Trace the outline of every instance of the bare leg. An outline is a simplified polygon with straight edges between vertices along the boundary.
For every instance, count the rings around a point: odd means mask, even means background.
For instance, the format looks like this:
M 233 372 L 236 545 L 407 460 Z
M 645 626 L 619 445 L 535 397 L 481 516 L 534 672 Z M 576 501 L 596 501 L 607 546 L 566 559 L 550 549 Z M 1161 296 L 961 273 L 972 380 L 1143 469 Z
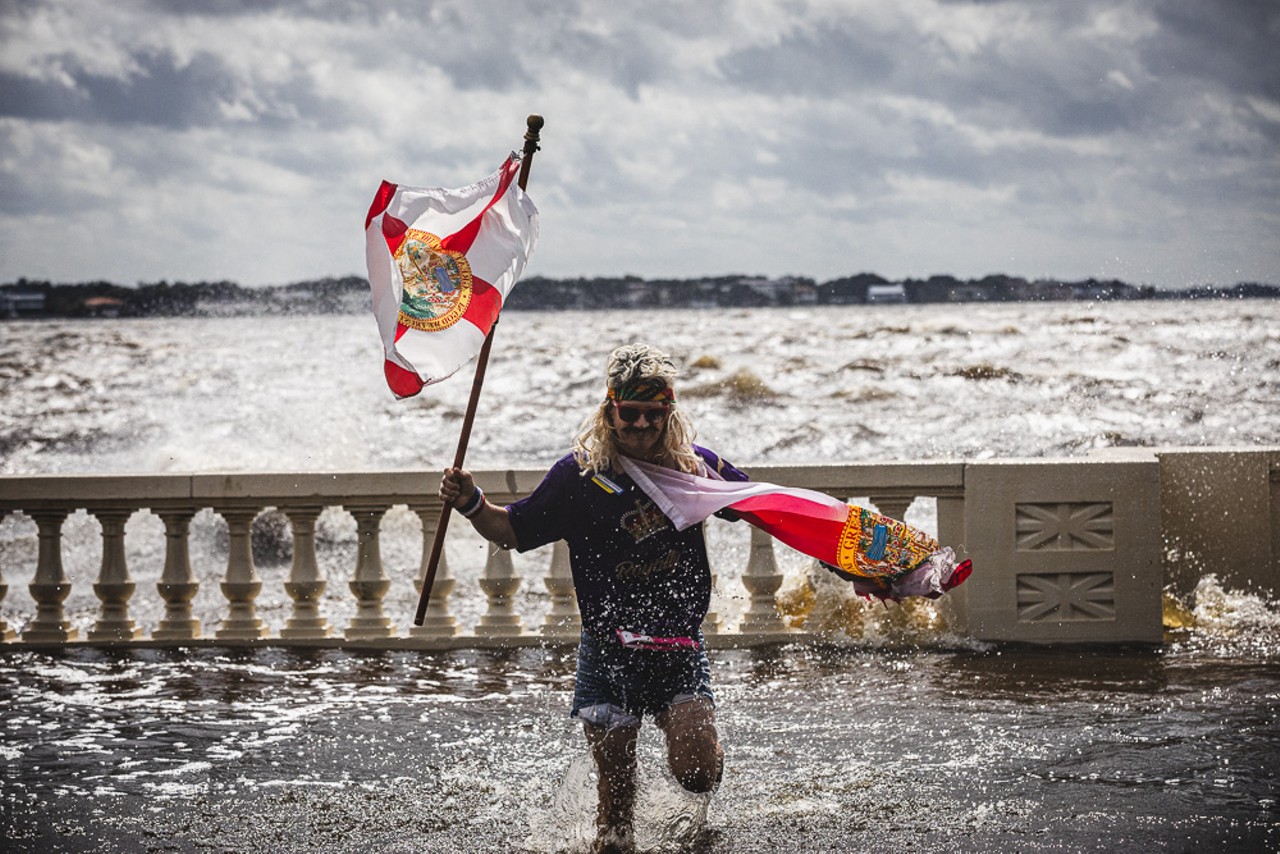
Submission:
M 634 852 L 633 816 L 636 788 L 636 748 L 639 726 L 618 726 L 607 728 L 584 723 L 584 730 L 597 766 L 599 803 L 597 818 L 598 835 L 595 846 L 596 852 Z
M 711 792 L 720 780 L 723 770 L 723 750 L 718 741 L 713 703 L 706 697 L 694 698 L 674 703 L 658 716 L 657 723 L 666 736 L 669 767 L 678 782 L 688 791 L 695 793 Z

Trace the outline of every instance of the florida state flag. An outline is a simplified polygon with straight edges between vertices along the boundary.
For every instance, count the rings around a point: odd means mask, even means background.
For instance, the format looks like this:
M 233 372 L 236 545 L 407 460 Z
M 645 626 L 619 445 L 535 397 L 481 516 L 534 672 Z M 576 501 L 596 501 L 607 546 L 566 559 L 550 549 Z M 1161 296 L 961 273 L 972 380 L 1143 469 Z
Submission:
M 538 210 L 514 180 L 520 168 L 520 156 L 513 153 L 498 171 L 473 185 L 457 189 L 407 187 L 384 181 L 375 196 L 366 220 L 366 256 L 374 312 L 384 346 L 386 380 L 398 399 L 415 395 L 425 386 L 446 379 L 477 355 L 507 296 L 522 273 L 538 236 Z
M 820 492 L 753 481 L 731 482 L 679 472 L 624 457 L 620 463 L 635 482 L 679 530 L 683 530 L 726 508 L 745 520 L 801 552 L 815 558 L 839 576 L 853 583 L 859 595 L 897 601 L 909 597 L 937 598 L 962 583 L 972 571 L 971 561 L 958 562 L 952 548 L 942 546 L 926 533 L 899 521 L 835 499 Z

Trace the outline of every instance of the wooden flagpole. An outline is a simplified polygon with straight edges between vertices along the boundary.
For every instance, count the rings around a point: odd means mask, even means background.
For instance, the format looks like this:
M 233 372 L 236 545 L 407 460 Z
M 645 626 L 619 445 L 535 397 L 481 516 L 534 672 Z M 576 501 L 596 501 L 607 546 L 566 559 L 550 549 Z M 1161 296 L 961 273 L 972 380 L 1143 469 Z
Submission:
M 495 317 L 478 356 L 473 384 L 458 443 L 453 464 L 454 469 L 463 466 L 497 324 L 499 319 Z M 437 527 L 425 575 L 423 579 L 414 625 L 419 626 L 423 624 L 437 570 L 452 509 L 449 504 L 444 504 Z M 527 116 L 527 131 L 525 135 L 518 184 L 522 191 L 526 189 L 534 153 L 539 150 L 540 132 L 545 121 L 538 113 Z

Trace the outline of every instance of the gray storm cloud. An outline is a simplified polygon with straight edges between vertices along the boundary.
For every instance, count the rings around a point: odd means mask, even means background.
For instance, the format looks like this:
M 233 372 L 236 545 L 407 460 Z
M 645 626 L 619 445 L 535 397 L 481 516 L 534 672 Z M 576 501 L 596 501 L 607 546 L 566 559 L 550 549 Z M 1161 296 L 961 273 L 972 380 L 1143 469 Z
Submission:
M 869 269 L 890 277 L 928 274 L 1112 277 L 1170 287 L 1205 282 L 1280 281 L 1280 86 L 1280 8 L 1273 3 L 1085 2 L 729 2 L 682 4 L 435 2 L 369 10 L 357 3 L 58 2 L 6 3 L 0 20 L 0 279 L 233 279 L 255 285 L 362 271 L 361 217 L 379 180 L 442 185 L 467 183 L 491 171 L 520 140 L 525 113 L 539 111 L 548 121 L 530 192 L 544 213 L 543 239 L 529 273 L 552 276 L 796 274 L 825 279 Z M 74 235 L 77 253 L 48 235 Z

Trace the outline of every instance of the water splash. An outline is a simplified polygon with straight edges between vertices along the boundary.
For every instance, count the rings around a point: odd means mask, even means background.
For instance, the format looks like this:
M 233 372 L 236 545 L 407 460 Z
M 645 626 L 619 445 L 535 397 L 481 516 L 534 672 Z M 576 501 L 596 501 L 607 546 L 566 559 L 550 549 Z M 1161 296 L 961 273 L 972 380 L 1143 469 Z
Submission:
M 790 626 L 810 632 L 824 640 L 837 643 L 855 643 L 879 647 L 954 646 L 959 643 L 970 647 L 977 642 L 962 639 L 952 632 L 954 613 L 948 599 L 929 600 L 913 598 L 897 603 L 873 601 L 857 596 L 852 585 L 812 562 L 804 573 L 790 578 L 777 595 L 777 607 Z
M 1166 592 L 1165 601 L 1166 628 L 1174 631 L 1174 649 L 1192 649 L 1219 657 L 1261 662 L 1280 662 L 1280 602 L 1252 593 L 1225 588 L 1216 575 L 1210 574 L 1200 579 L 1191 595 L 1191 607 L 1186 606 L 1170 593 Z
M 714 795 L 696 795 L 685 792 L 663 768 L 661 754 L 644 731 L 638 748 L 637 789 L 635 812 L 635 841 L 639 850 L 656 853 L 686 851 L 709 835 L 708 814 Z M 531 810 L 529 835 L 525 843 L 532 851 L 583 854 L 590 851 L 596 835 L 597 773 L 594 760 L 588 751 L 573 759 L 557 787 L 548 810 Z

